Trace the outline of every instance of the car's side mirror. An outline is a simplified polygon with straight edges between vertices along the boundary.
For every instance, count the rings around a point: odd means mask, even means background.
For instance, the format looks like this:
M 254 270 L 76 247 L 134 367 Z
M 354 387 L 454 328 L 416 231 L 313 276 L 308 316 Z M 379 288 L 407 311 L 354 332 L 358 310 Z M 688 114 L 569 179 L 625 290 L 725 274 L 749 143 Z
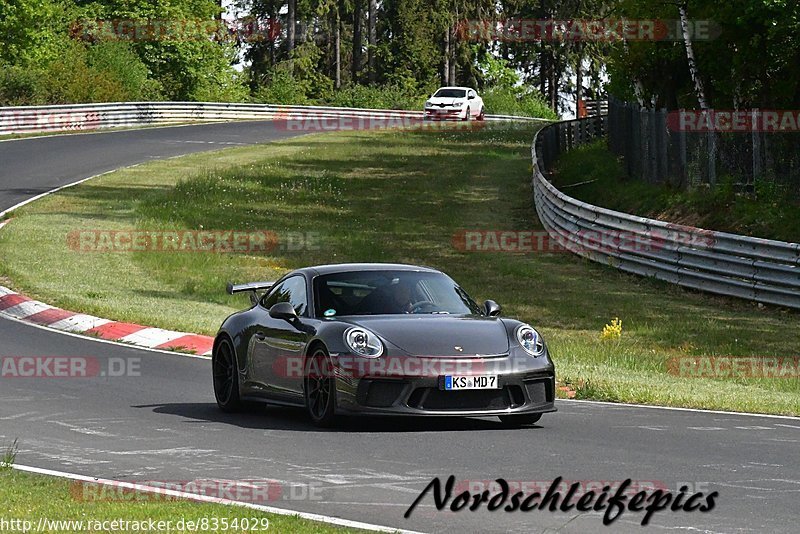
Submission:
M 279 319 L 286 320 L 291 322 L 298 319 L 297 313 L 291 303 L 287 302 L 280 302 L 273 305 L 269 310 L 269 316 L 275 319 Z
M 475 99 L 475 95 L 470 95 L 469 94 L 468 99 Z
M 500 315 L 501 310 L 501 306 L 493 300 L 486 300 L 484 303 L 484 310 L 486 315 L 490 317 L 495 317 Z

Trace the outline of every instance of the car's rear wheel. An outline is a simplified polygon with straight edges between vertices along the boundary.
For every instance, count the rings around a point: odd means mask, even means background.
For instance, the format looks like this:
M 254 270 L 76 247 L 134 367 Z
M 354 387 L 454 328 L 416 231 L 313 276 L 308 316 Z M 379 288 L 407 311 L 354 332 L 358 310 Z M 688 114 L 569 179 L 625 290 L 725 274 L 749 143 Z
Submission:
M 235 354 L 232 344 L 228 339 L 222 339 L 217 345 L 212 356 L 213 381 L 215 397 L 218 405 L 220 409 L 226 412 L 233 412 L 241 410 L 243 405 L 239 395 L 238 372 Z
M 333 375 L 332 363 L 326 350 L 321 347 L 317 347 L 306 361 L 306 370 L 304 382 L 305 404 L 310 417 L 313 423 L 318 426 L 325 427 L 333 426 L 335 422 L 335 383 Z
M 517 427 L 522 426 L 532 425 L 538 422 L 541 418 L 542 414 L 509 415 L 503 415 L 499 416 L 500 421 L 505 425 Z
M 480 112 L 477 118 L 477 120 L 481 121 L 485 120 L 485 109 L 482 107 L 481 106 Z

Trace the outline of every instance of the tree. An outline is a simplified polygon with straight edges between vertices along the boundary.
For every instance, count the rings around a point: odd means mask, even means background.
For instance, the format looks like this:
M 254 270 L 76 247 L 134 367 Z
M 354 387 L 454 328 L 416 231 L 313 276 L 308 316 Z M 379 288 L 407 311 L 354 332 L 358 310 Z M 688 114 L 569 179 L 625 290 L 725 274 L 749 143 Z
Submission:
M 377 17 L 377 0 L 368 0 L 368 46 L 367 51 L 368 57 L 367 62 L 369 84 L 373 84 L 376 82 L 377 76 L 375 60 L 375 55 L 377 43 L 377 33 L 376 29 Z

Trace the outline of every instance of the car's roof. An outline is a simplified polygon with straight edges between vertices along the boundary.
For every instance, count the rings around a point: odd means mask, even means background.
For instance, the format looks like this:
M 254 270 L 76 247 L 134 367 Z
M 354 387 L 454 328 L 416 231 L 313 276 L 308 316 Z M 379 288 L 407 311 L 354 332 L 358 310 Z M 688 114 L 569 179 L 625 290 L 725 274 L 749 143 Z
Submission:
M 469 90 L 474 90 L 470 87 L 458 86 L 443 86 L 436 90 L 448 89 L 452 89 Z
M 313 266 L 298 269 L 293 272 L 315 275 L 322 275 L 358 271 L 412 271 L 436 273 L 441 272 L 434 269 L 426 267 L 405 264 L 383 263 L 344 263 L 342 264 L 332 264 Z

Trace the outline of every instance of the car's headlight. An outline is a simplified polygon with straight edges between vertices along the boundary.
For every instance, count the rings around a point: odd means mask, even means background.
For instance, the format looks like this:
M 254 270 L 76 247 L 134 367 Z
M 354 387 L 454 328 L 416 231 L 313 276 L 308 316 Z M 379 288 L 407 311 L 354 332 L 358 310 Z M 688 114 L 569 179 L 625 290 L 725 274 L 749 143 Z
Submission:
M 370 331 L 359 327 L 354 327 L 347 330 L 344 334 L 344 340 L 349 349 L 355 354 L 366 357 L 379 357 L 383 352 L 383 345 L 378 337 Z
M 430 101 L 426 101 L 424 105 L 425 107 L 429 107 L 431 106 L 431 102 Z
M 519 343 L 526 352 L 535 357 L 542 355 L 544 351 L 544 343 L 541 337 L 535 329 L 528 325 L 520 325 L 516 330 L 516 337 Z

